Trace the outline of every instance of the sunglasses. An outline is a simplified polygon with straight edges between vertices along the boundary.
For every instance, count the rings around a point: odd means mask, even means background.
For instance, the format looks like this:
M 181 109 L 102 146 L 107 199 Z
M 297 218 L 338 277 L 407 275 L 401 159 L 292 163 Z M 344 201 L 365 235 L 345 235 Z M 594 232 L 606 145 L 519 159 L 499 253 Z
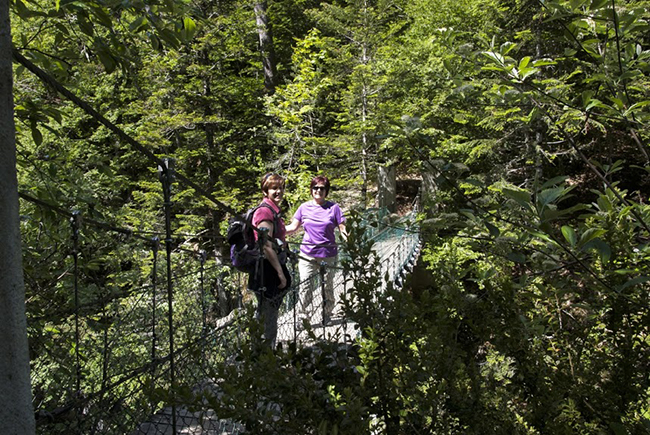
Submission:
M 311 189 L 315 191 L 321 190 L 324 191 L 326 190 L 326 187 L 324 186 L 315 186 Z

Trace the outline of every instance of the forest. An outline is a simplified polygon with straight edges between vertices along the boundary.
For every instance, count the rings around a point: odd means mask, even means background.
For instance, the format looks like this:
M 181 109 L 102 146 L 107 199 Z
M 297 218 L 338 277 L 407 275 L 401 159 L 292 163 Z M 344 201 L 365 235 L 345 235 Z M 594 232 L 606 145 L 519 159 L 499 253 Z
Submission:
M 646 0 L 12 0 L 1 8 L 10 21 L 10 41 L 1 45 L 13 76 L 13 89 L 2 76 L 0 93 L 13 95 L 13 125 L 3 116 L 2 135 L 14 138 L 18 213 L 29 363 L 30 405 L 21 433 L 133 433 L 139 423 L 171 403 L 213 411 L 257 434 L 604 434 L 627 435 L 650 434 L 650 86 L 650 3 Z M 259 179 L 270 171 L 287 177 L 284 212 L 287 219 L 310 196 L 309 183 L 316 174 L 329 176 L 332 197 L 346 213 L 350 236 L 344 244 L 353 297 L 343 307 L 359 329 L 353 344 L 318 339 L 309 347 L 289 345 L 267 350 L 256 339 L 251 299 L 229 260 L 224 238 L 229 218 L 260 202 Z M 415 216 L 421 248 L 417 265 L 398 289 L 378 269 L 368 232 L 405 214 Z M 243 314 L 239 327 L 253 332 L 243 343 L 212 332 L 235 311 Z M 364 216 L 381 206 L 381 191 L 392 182 L 397 198 L 388 205 L 393 217 L 370 221 Z M 218 380 L 219 395 L 193 389 L 204 378 Z

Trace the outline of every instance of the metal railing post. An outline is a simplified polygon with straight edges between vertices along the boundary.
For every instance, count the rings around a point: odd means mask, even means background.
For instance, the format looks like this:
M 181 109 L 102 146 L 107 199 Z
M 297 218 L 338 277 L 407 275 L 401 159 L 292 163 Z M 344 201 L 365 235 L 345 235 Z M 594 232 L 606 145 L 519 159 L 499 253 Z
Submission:
M 327 262 L 322 261 L 319 268 L 320 280 L 321 293 L 322 301 L 322 323 L 323 329 L 329 321 L 329 316 L 326 312 L 326 306 L 327 302 L 326 297 L 326 284 L 325 279 Z
M 79 239 L 79 234 L 81 215 L 79 211 L 74 211 L 70 220 L 72 228 L 72 232 L 73 248 L 72 252 L 74 264 L 74 279 L 73 283 L 74 301 L 75 342 L 75 374 L 76 378 L 75 383 L 75 393 L 78 397 L 81 391 L 81 374 L 80 351 L 80 336 L 79 313 L 78 271 Z
M 151 355 L 151 389 L 150 393 L 152 398 L 155 390 L 155 380 L 157 364 L 156 360 L 157 354 L 157 336 L 156 329 L 157 289 L 157 258 L 160 242 L 159 237 L 154 237 L 151 239 L 152 245 L 152 272 L 151 276 L 152 292 L 152 332 Z M 153 400 L 151 402 L 152 413 L 155 412 Z
M 207 334 L 207 309 L 205 293 L 205 276 L 204 278 L 205 270 L 205 265 L 207 258 L 207 252 L 204 250 L 200 250 L 199 254 L 200 256 L 200 276 L 201 298 L 202 320 L 202 339 L 205 339 Z
M 173 173 L 174 159 L 163 159 L 164 167 L 158 166 L 159 177 L 162 184 L 164 200 L 165 228 L 166 234 L 165 242 L 166 252 L 167 274 L 167 288 L 168 310 L 170 365 L 170 383 L 171 385 L 170 396 L 172 412 L 172 433 L 176 435 L 177 431 L 177 422 L 175 392 L 176 382 L 175 375 L 174 336 L 173 313 L 173 290 L 171 260 L 172 246 L 171 219 L 171 188 L 173 181 Z
M 301 284 L 299 283 L 293 285 L 293 289 L 291 290 L 292 298 L 293 299 L 291 302 L 293 306 L 293 326 L 294 344 L 297 344 L 298 326 L 297 324 L 298 320 L 297 315 L 298 317 L 299 295 L 300 297 L 298 290 Z M 292 283 L 296 283 L 296 267 L 298 252 L 297 250 L 294 250 L 290 256 L 289 259 L 291 266 L 291 275 Z

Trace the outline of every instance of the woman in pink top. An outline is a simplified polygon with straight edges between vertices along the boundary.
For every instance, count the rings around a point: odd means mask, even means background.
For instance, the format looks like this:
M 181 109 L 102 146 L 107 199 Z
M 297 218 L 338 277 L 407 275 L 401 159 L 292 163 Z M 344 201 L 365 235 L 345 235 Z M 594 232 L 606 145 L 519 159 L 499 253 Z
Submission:
M 252 223 L 255 228 L 268 230 L 268 238 L 263 247 L 264 257 L 261 274 L 250 274 L 248 288 L 255 293 L 258 301 L 256 316 L 264 325 L 264 337 L 274 347 L 276 341 L 278 312 L 284 296 L 287 292 L 291 283 L 290 274 L 286 266 L 285 224 L 280 214 L 280 208 L 283 198 L 285 186 L 285 179 L 277 174 L 269 173 L 262 177 L 260 185 L 264 198 L 253 214 Z M 256 230 L 254 238 L 258 239 L 258 234 Z
M 347 238 L 345 219 L 338 204 L 331 201 L 326 200 L 330 187 L 329 179 L 324 176 L 316 176 L 311 180 L 310 187 L 312 199 L 300 205 L 293 217 L 291 224 L 286 227 L 287 234 L 292 234 L 302 226 L 304 230 L 304 234 L 300 250 L 301 254 L 298 265 L 301 282 L 301 293 L 303 293 L 302 310 L 304 314 L 315 311 L 309 307 L 313 299 L 313 279 L 306 279 L 318 274 L 322 262 L 326 265 L 323 323 L 327 323 L 331 317 L 334 307 L 334 292 L 333 285 L 334 271 L 332 267 L 336 265 L 338 251 L 335 236 L 335 229 L 338 228 L 343 238 Z

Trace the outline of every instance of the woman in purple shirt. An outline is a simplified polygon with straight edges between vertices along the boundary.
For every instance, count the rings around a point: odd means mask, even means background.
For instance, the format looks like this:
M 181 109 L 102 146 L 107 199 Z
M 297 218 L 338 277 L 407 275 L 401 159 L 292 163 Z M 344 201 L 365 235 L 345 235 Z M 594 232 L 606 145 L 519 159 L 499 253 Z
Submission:
M 310 187 L 312 199 L 300 205 L 293 217 L 291 224 L 286 227 L 286 233 L 291 234 L 295 232 L 302 226 L 304 230 L 304 234 L 300 250 L 301 254 L 298 265 L 301 282 L 301 293 L 303 293 L 302 309 L 303 313 L 314 312 L 308 308 L 312 302 L 314 289 L 307 278 L 319 273 L 321 263 L 325 263 L 326 267 L 323 323 L 327 323 L 331 317 L 335 303 L 333 284 L 334 272 L 333 268 L 336 264 L 338 251 L 335 236 L 335 228 L 338 228 L 343 238 L 347 238 L 345 219 L 339 205 L 326 199 L 330 186 L 328 178 L 324 176 L 316 176 L 311 180 Z

